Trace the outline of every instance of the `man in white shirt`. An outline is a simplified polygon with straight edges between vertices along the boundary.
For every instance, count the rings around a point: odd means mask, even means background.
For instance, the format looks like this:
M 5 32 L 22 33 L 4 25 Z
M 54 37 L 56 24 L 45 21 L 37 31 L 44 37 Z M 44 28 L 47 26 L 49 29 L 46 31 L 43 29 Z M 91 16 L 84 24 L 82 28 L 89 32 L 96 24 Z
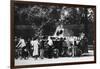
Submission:
M 23 50 L 26 45 L 25 40 L 21 37 L 20 36 L 18 44 L 15 46 L 19 48 L 19 54 L 22 59 L 23 55 L 22 57 L 23 53 L 22 52 Z
M 25 40 L 21 37 L 20 36 L 19 41 L 16 47 L 18 47 L 22 48 L 26 46 Z

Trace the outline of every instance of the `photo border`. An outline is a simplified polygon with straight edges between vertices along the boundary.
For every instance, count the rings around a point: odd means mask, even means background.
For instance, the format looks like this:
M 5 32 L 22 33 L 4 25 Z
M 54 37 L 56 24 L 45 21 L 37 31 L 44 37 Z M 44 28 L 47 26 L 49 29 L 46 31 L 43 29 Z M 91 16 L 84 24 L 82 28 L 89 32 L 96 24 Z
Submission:
M 10 26 L 10 48 L 11 46 L 10 50 L 11 48 L 10 53 L 10 65 L 11 69 L 20 68 L 24 68 L 35 67 L 39 67 L 52 66 L 68 65 L 72 65 L 83 64 L 89 64 L 96 63 L 96 7 L 95 5 L 88 5 L 74 4 L 69 4 L 57 3 L 43 2 L 28 1 L 15 1 L 11 0 L 11 2 L 10 9 L 11 7 L 10 16 L 11 23 Z M 30 65 L 25 65 L 15 66 L 14 63 L 15 63 L 14 58 L 15 54 L 14 53 L 14 49 L 15 49 L 13 45 L 14 45 L 13 38 L 14 40 L 14 5 L 15 3 L 26 4 L 39 4 L 52 5 L 57 5 L 61 6 L 74 7 L 72 6 L 77 7 L 88 7 L 89 8 L 90 7 L 95 8 L 94 13 L 95 11 L 95 19 L 93 20 L 95 20 L 93 24 L 94 38 L 95 42 L 94 43 L 94 61 L 90 61 L 80 62 L 73 62 L 67 63 L 69 62 L 64 63 L 60 63 L 48 64 L 44 64 Z

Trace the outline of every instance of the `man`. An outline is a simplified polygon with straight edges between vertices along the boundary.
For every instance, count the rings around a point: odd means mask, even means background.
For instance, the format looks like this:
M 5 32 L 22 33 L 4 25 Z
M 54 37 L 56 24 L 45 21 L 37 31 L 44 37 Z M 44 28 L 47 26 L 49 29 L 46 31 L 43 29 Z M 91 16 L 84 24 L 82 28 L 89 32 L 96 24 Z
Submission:
M 80 37 L 81 39 L 79 45 L 80 43 L 80 47 L 82 51 L 82 53 L 88 53 L 88 40 L 85 35 L 86 34 L 82 32 Z
M 19 41 L 16 47 L 21 47 L 22 48 L 26 46 L 25 40 L 21 37 L 20 36 Z
M 47 41 L 48 46 L 48 57 L 51 58 L 52 58 L 53 54 L 53 48 L 52 50 L 53 42 L 51 38 L 51 36 L 48 36 L 48 40 L 47 38 L 48 42 Z
M 26 45 L 25 40 L 21 37 L 20 36 L 19 41 L 16 47 L 20 49 L 19 52 L 19 56 L 20 54 L 21 58 L 24 56 L 22 52 L 23 52 L 24 48 Z
M 44 40 L 40 40 L 40 44 L 39 51 L 40 49 L 39 54 L 41 59 L 45 58 L 44 57 L 44 47 L 45 41 Z
M 31 45 L 30 50 L 30 55 L 33 57 L 34 46 L 34 42 L 33 37 L 30 41 L 30 47 Z
M 62 24 L 57 27 L 55 32 L 53 36 L 61 38 L 62 37 L 64 37 L 64 29 Z

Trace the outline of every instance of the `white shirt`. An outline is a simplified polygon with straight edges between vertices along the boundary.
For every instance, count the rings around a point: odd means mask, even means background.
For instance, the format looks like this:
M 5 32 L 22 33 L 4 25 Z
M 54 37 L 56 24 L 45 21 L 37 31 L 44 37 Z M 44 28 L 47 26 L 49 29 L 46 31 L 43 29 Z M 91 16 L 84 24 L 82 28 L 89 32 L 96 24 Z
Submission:
M 53 43 L 51 39 L 50 40 L 50 35 L 48 38 L 48 43 L 50 46 L 54 44 Z
M 30 42 L 31 46 L 35 45 L 34 44 L 34 41 L 32 39 Z
M 26 46 L 25 40 L 24 39 L 20 39 L 18 44 L 20 44 L 19 47 L 23 47 Z

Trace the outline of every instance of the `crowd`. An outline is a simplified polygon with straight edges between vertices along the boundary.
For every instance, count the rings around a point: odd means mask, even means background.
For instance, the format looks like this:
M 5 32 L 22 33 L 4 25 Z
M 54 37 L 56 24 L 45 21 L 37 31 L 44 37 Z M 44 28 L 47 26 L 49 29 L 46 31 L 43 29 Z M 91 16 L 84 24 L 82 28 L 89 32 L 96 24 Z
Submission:
M 47 58 L 51 58 L 66 57 L 71 57 L 80 56 L 84 53 L 88 53 L 88 43 L 87 38 L 86 38 L 84 33 L 82 33 L 81 36 L 77 37 L 76 36 L 62 37 L 48 36 L 34 37 L 33 39 L 33 37 L 25 39 L 24 38 L 23 36 L 17 37 L 16 35 L 14 40 L 15 42 L 14 41 L 15 45 L 15 58 L 18 59 L 18 58 L 23 59 L 29 59 L 27 58 L 31 57 L 35 59 L 42 58 L 40 59 Z

